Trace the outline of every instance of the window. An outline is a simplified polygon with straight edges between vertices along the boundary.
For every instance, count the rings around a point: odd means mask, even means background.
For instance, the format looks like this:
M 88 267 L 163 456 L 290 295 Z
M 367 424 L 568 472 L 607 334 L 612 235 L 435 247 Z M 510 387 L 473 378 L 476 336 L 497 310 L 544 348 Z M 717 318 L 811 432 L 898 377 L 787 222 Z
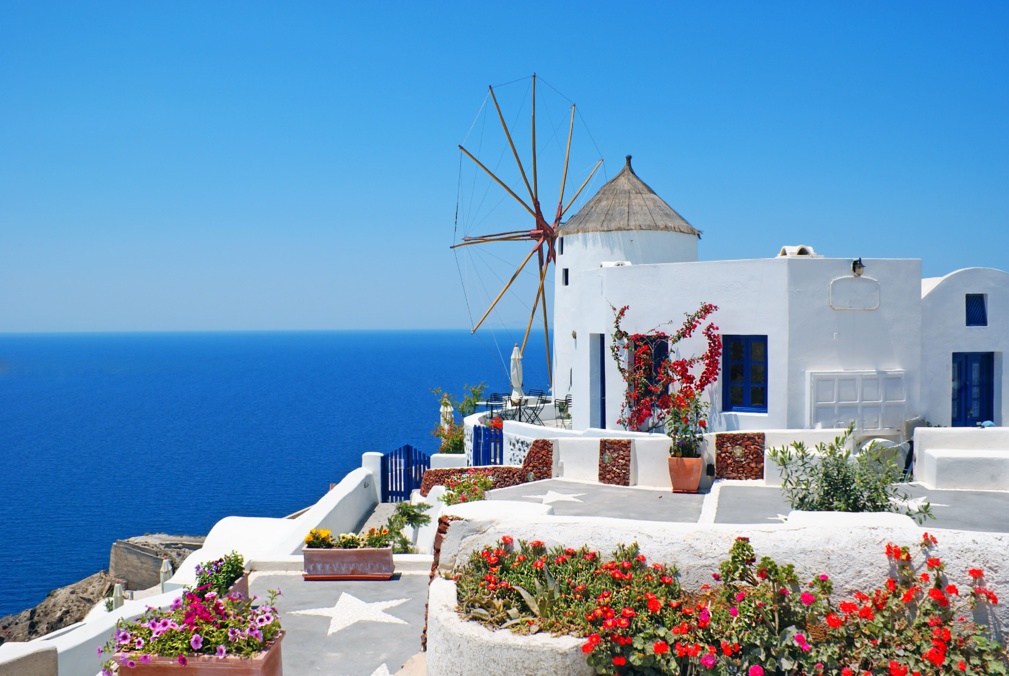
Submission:
M 564 253 L 564 239 L 565 238 L 562 237 L 558 238 L 558 255 L 563 255 Z
M 752 336 L 723 336 L 723 411 L 767 412 L 767 336 L 750 335 Z
M 569 268 L 562 268 L 562 286 L 569 286 Z
M 647 375 L 646 379 L 650 387 L 654 388 L 659 384 L 660 380 L 661 365 L 669 357 L 669 345 L 668 338 L 662 335 L 644 337 L 644 342 L 648 347 L 648 356 L 644 357 L 650 362 L 644 365 L 647 369 Z M 640 346 L 632 343 L 632 359 L 636 362 L 639 358 L 637 351 Z M 638 366 L 635 362 L 634 369 L 637 370 Z
M 985 294 L 966 294 L 965 301 L 966 326 L 988 326 Z

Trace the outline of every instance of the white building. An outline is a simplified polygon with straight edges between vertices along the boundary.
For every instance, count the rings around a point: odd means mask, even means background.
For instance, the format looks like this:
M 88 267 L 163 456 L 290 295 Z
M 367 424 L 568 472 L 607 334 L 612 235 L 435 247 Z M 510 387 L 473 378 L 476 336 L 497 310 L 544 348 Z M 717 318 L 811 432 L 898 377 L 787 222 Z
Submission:
M 922 279 L 919 259 L 864 259 L 858 270 L 854 260 L 818 257 L 811 247 L 783 247 L 776 257 L 751 260 L 697 261 L 698 232 L 635 175 L 628 164 L 559 230 L 555 292 L 554 395 L 572 395 L 574 428 L 617 428 L 625 386 L 609 351 L 615 308 L 630 306 L 623 327 L 631 333 L 647 333 L 666 324 L 666 333 L 679 326 L 684 314 L 709 301 L 720 308 L 712 317 L 723 339 L 722 372 L 710 394 L 712 431 L 846 427 L 851 420 L 863 436 L 902 435 L 905 421 L 919 417 L 933 425 L 973 426 L 987 419 L 1001 426 L 1009 419 L 1009 381 L 1004 377 L 1003 356 L 1009 349 L 1009 273 L 988 269 L 964 269 L 938 279 Z M 703 352 L 703 339 L 698 336 L 679 347 L 688 355 Z

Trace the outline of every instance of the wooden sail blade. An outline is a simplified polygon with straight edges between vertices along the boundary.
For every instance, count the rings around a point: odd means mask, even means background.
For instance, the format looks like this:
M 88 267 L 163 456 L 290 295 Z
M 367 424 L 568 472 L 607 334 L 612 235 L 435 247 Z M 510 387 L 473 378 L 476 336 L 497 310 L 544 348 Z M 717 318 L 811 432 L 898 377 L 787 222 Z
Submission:
M 542 308 L 542 314 L 546 347 L 546 357 L 549 381 L 552 388 L 552 362 L 550 353 L 549 328 L 544 284 L 549 265 L 541 263 L 539 284 L 536 296 L 524 336 L 521 348 L 522 352 L 524 353 L 536 312 L 538 306 Z
M 463 242 L 450 246 L 450 249 L 455 249 L 463 247 L 490 243 L 492 242 L 523 241 L 527 241 L 530 239 L 528 235 L 524 236 L 517 236 L 504 238 L 488 239 L 479 239 Z
M 594 168 L 567 205 L 562 212 L 561 217 L 569 209 L 592 178 L 604 160 L 600 159 L 596 164 Z
M 531 331 L 531 328 L 536 316 L 536 311 L 538 308 L 543 290 L 543 278 L 541 275 L 540 281 L 533 305 L 527 325 L 521 346 L 521 350 L 523 354 Z
M 462 247 L 494 242 L 515 241 L 527 241 L 531 239 L 530 231 L 522 230 L 479 236 L 469 236 L 463 237 L 461 242 L 450 246 L 450 250 Z
M 564 195 L 566 187 L 566 181 L 569 165 L 570 154 L 573 131 L 573 127 L 575 119 L 575 104 L 571 105 L 571 115 L 569 125 L 569 132 L 567 138 L 565 157 L 563 167 L 562 177 L 558 202 L 557 216 L 556 217 L 558 222 L 563 212 L 562 208 L 564 199 Z M 555 222 L 555 227 L 559 224 Z
M 536 215 L 532 208 L 528 205 L 498 177 L 460 144 L 459 149 L 464 153 L 483 170 L 496 182 L 503 188 L 528 211 L 534 218 Z
M 495 95 L 492 86 L 490 92 L 492 100 L 499 116 L 499 118 L 515 160 L 517 164 L 524 182 L 532 200 L 535 204 L 536 198 L 534 193 L 530 185 L 522 163 L 518 154 L 506 122 Z
M 502 289 L 484 314 L 471 331 L 472 334 L 477 331 L 506 292 L 514 282 L 525 266 L 536 252 L 540 250 L 541 245 L 537 243 L 522 262 L 509 280 Z

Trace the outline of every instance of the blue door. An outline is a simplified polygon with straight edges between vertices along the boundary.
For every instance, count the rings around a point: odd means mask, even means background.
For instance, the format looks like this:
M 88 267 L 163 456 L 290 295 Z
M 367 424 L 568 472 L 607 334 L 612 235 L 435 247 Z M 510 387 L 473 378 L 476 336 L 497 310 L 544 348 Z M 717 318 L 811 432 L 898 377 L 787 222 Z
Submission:
M 955 427 L 973 427 L 981 422 L 993 419 L 994 387 L 994 353 L 972 352 L 970 353 L 952 353 L 952 406 L 951 425 Z

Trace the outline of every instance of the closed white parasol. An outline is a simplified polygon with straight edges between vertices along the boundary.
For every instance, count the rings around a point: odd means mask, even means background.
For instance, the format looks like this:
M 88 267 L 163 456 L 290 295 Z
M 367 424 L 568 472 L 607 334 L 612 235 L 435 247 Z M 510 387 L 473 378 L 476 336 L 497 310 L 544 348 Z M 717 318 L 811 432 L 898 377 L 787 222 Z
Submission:
M 524 393 L 522 387 L 523 382 L 522 359 L 522 354 L 516 342 L 511 356 L 510 369 L 510 380 L 512 387 L 511 399 L 516 405 L 524 399 Z

